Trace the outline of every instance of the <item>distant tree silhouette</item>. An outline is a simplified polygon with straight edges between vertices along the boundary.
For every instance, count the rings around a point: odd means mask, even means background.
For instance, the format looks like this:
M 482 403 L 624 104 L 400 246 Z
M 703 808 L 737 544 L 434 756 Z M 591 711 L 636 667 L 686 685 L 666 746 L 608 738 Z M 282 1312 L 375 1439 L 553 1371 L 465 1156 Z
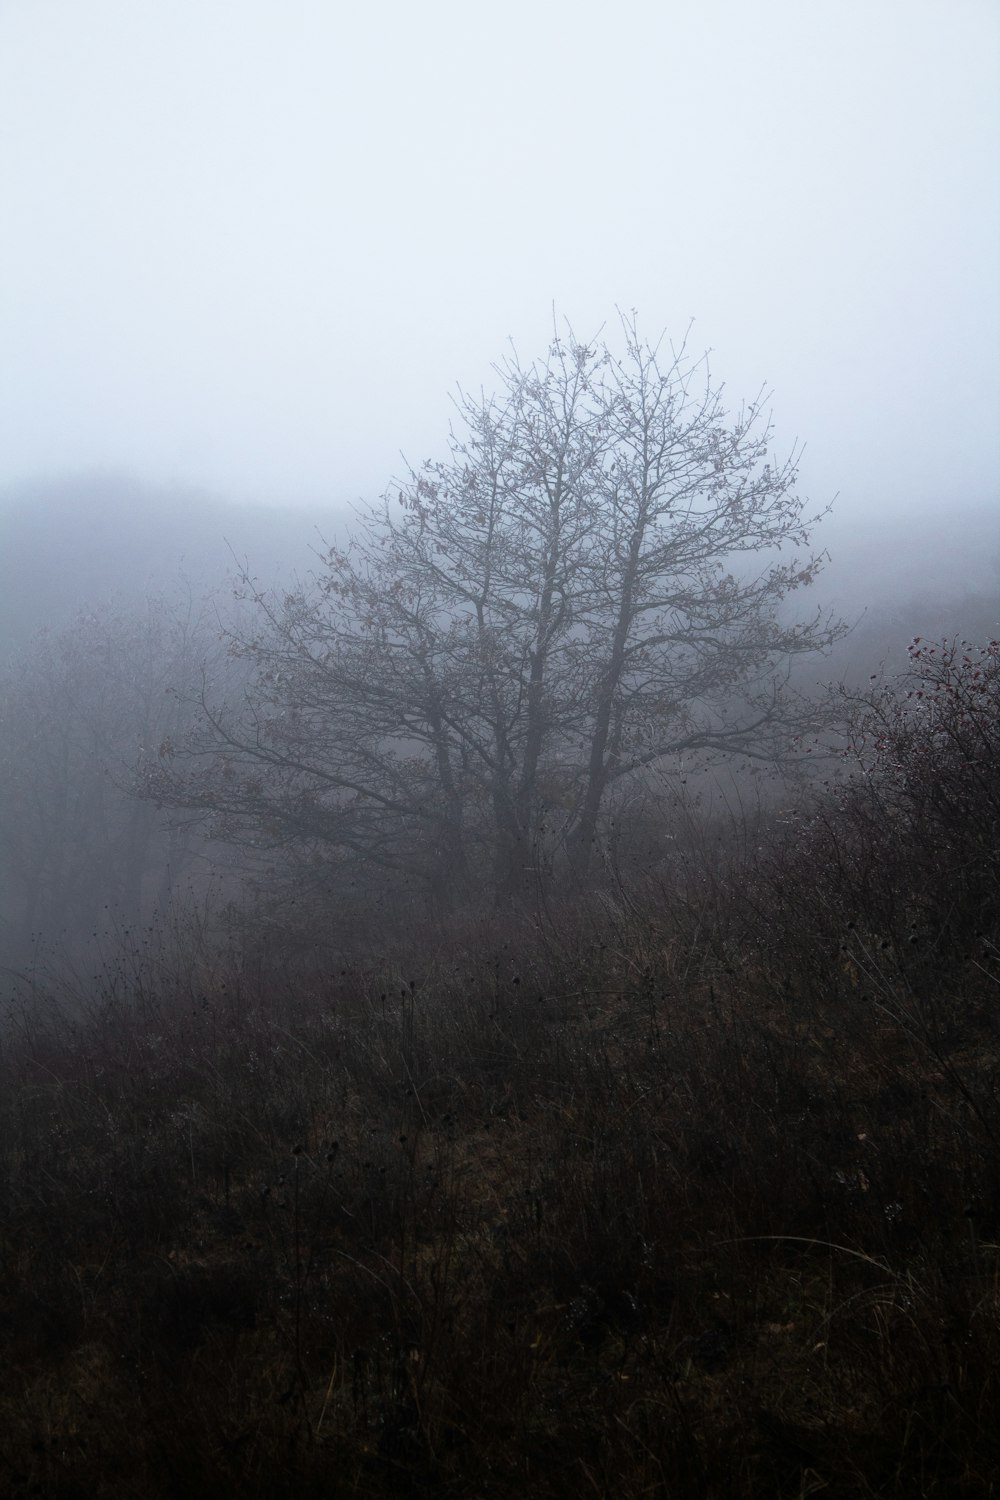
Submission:
M 23 962 L 37 936 L 77 955 L 109 922 L 126 928 L 148 918 L 154 905 L 169 898 L 171 883 L 193 857 L 183 825 L 167 831 L 151 805 L 130 795 L 138 767 L 168 751 L 170 737 L 189 726 L 180 698 L 189 694 L 201 660 L 217 647 L 198 612 L 151 600 L 144 606 L 83 610 L 70 629 L 41 633 L 0 673 L 0 952 L 6 961 Z M 182 686 L 187 694 L 175 696 L 170 689 Z

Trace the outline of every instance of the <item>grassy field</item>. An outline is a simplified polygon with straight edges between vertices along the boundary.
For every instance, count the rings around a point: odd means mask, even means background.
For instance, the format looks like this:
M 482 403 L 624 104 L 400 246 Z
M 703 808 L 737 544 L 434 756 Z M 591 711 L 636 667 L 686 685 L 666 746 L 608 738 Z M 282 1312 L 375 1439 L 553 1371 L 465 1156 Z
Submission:
M 933 777 L 887 775 L 822 800 L 790 830 L 779 822 L 733 841 L 694 840 L 672 868 L 570 902 L 464 919 L 334 971 L 218 953 L 207 942 L 128 952 L 92 994 L 20 993 L 7 1007 L 0 1060 L 0 1492 L 23 1497 L 376 1496 L 840 1497 L 1000 1495 L 1000 1026 L 995 753 L 990 751 L 958 759 L 941 748 Z

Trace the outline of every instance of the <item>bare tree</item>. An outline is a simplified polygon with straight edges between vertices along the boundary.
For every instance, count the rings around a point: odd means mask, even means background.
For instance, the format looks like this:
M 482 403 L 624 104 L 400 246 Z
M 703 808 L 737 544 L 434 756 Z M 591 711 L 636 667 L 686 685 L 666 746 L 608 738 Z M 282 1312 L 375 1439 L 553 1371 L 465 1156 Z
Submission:
M 513 891 L 540 859 L 564 856 L 579 877 L 586 875 L 608 797 L 623 780 L 679 754 L 786 758 L 817 713 L 787 687 L 790 658 L 829 646 L 842 628 L 818 611 L 793 619 L 785 600 L 815 578 L 821 559 L 806 550 L 813 521 L 796 490 L 797 454 L 775 463 L 765 394 L 730 415 L 703 359 L 642 342 L 634 319 L 623 320 L 624 352 L 557 336 L 544 361 L 524 367 L 514 356 L 498 367 L 496 395 L 458 395 L 447 457 L 410 472 L 360 522 L 350 546 L 330 548 L 314 586 L 274 601 L 245 581 L 257 608 L 256 627 L 233 635 L 231 649 L 254 665 L 253 683 L 237 711 L 203 702 L 203 731 L 185 771 L 162 765 L 149 787 L 162 800 L 214 810 L 219 832 L 260 845 L 293 846 L 317 865 L 337 860 L 426 873 L 428 880 L 457 890 L 484 878 L 498 891 Z

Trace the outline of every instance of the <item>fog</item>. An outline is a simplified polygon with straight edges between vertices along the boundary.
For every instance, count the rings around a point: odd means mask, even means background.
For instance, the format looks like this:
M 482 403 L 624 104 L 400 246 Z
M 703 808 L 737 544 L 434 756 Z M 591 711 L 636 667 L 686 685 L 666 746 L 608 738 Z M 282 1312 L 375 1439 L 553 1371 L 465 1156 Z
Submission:
M 797 448 L 807 516 L 827 512 L 812 542 L 828 561 L 812 591 L 819 609 L 861 624 L 810 677 L 862 676 L 902 652 L 909 634 L 997 631 L 1000 445 L 1000 206 L 996 170 L 1000 140 L 1000 16 L 988 0 L 741 4 L 728 0 L 530 6 L 274 3 L 5 0 L 0 9 L 0 635 L 13 666 L 4 690 L 10 848 L 19 848 L 18 951 L 76 902 L 76 930 L 91 931 L 103 892 L 90 872 L 132 870 L 120 908 L 144 913 L 205 850 L 127 805 L 139 757 L 196 729 L 199 659 L 213 662 L 237 572 L 266 586 L 308 577 L 325 545 L 349 535 L 352 511 L 429 459 L 444 458 L 460 392 L 492 391 L 512 350 L 528 365 L 559 337 L 615 345 L 633 311 L 644 339 L 707 358 L 730 425 L 763 388 L 777 462 Z M 76 775 L 77 821 L 51 827 L 50 811 Z M 763 528 L 759 553 L 793 533 Z
M 740 4 L 730 0 L 597 4 L 351 7 L 313 3 L 8 0 L 0 7 L 0 489 L 98 469 L 244 501 L 332 507 L 377 494 L 402 466 L 440 451 L 455 382 L 476 389 L 512 338 L 525 358 L 545 349 L 555 311 L 586 339 L 621 308 L 638 308 L 645 328 L 707 348 L 735 403 L 769 385 L 781 444 L 808 443 L 803 483 L 848 521 L 983 504 L 995 497 L 1000 399 L 997 188 L 999 15 L 990 0 Z

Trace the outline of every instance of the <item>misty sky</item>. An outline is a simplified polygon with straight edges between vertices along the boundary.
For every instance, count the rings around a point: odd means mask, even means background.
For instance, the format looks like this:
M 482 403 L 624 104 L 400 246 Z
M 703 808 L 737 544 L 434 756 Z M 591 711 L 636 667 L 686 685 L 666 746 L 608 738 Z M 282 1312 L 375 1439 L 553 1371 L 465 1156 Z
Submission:
M 101 466 L 151 480 L 197 484 L 233 498 L 335 503 L 378 494 L 406 457 L 417 462 L 443 449 L 453 385 L 479 386 L 512 336 L 524 357 L 545 349 L 554 305 L 586 338 L 620 306 L 637 308 L 646 333 L 690 334 L 735 401 L 770 385 L 781 446 L 807 442 L 802 486 L 823 502 L 839 490 L 848 515 L 987 502 L 997 486 L 1000 352 L 1000 5 L 988 0 L 589 0 L 421 0 L 0 0 L 0 485 Z

